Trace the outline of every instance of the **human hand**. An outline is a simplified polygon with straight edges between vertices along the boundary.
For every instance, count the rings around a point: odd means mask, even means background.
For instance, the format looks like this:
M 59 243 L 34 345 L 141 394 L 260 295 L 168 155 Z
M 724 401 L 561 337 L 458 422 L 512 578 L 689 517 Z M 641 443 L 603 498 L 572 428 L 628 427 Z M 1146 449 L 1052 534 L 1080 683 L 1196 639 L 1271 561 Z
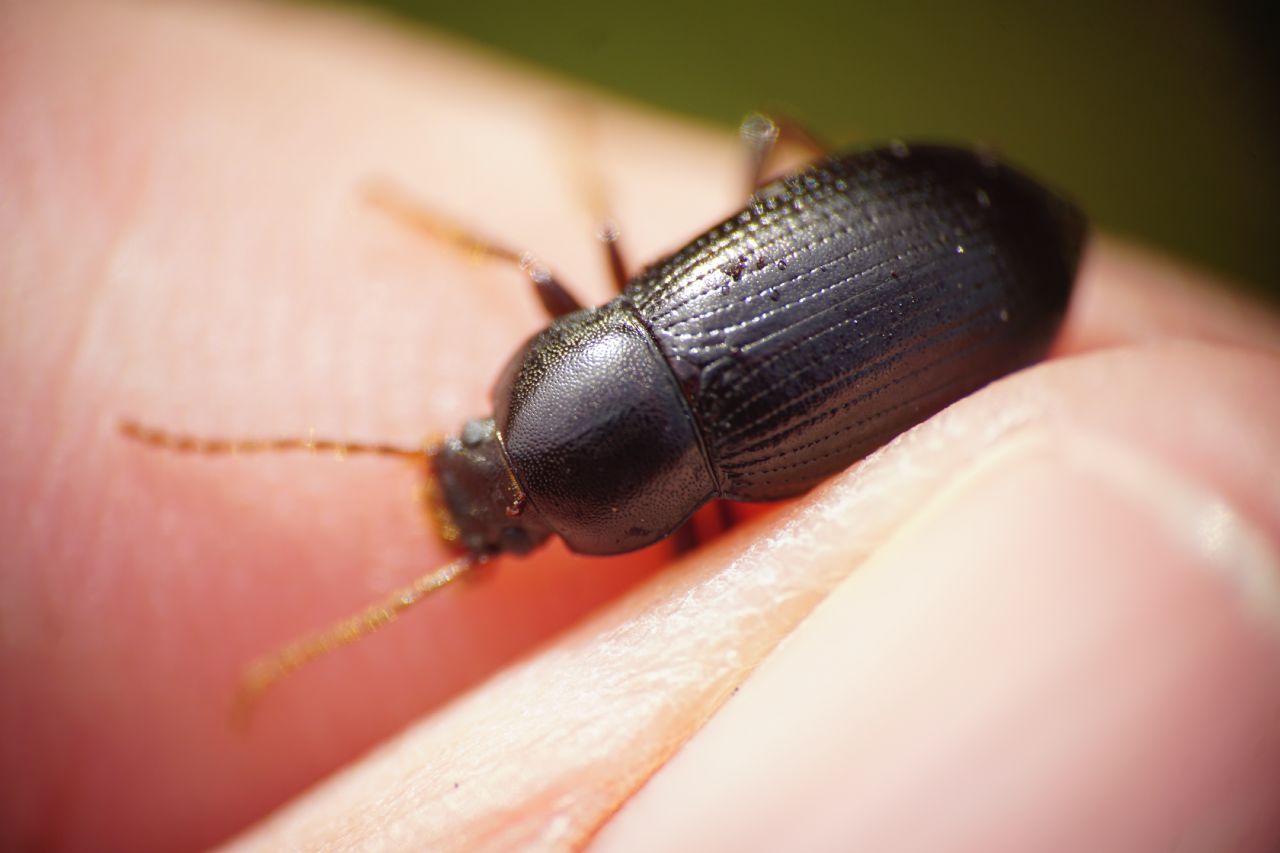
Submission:
M 1276 548 L 1280 533 L 1280 381 L 1277 320 L 1190 273 L 1102 240 L 1091 249 L 1056 360 L 985 389 L 782 512 L 761 516 L 674 566 L 665 546 L 611 561 L 575 558 L 556 545 L 437 596 L 397 626 L 295 676 L 270 695 L 246 737 L 227 726 L 226 709 L 247 660 L 350 611 L 446 557 L 412 504 L 415 471 L 375 460 L 171 458 L 121 441 L 120 416 L 216 435 L 319 432 L 411 442 L 487 411 L 487 390 L 503 361 L 543 321 L 522 277 L 409 234 L 360 204 L 360 187 L 384 176 L 482 232 L 538 251 L 585 300 L 603 301 L 609 285 L 567 150 L 598 168 L 633 262 L 656 258 L 735 206 L 741 166 L 729 136 L 638 113 L 489 62 L 441 41 L 402 38 L 340 16 L 288 8 L 186 5 L 6 9 L 4 128 L 3 394 L 4 716 L 4 826 L 23 845 L 130 848 L 199 846 L 228 835 L 411 721 L 408 729 L 242 838 L 243 845 L 328 847 L 376 841 L 409 849 L 552 846 L 598 836 L 602 846 L 1020 849 L 1145 849 L 1181 843 L 1264 849 L 1280 835 L 1280 678 Z

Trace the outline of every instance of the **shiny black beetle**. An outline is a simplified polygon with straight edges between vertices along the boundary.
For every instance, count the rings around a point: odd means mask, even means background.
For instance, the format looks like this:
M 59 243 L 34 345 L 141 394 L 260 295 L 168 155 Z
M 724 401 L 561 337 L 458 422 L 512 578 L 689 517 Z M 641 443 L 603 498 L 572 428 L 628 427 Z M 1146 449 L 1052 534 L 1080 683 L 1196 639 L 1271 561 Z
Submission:
M 494 387 L 494 417 L 467 423 L 459 436 L 426 450 L 303 439 L 236 441 L 197 438 L 125 423 L 124 433 L 144 443 L 180 451 L 215 453 L 301 449 L 375 453 L 428 462 L 428 485 L 440 533 L 466 553 L 355 617 L 256 661 L 247 671 L 237 706 L 246 711 L 269 685 L 301 664 L 376 628 L 491 555 L 528 552 L 555 534 L 576 552 L 601 555 L 635 550 L 670 536 L 707 500 L 770 501 L 797 495 L 958 399 L 1044 355 L 1065 314 L 1086 230 L 1080 211 L 1017 170 L 978 150 L 897 144 L 831 158 L 757 190 L 746 208 L 632 279 L 617 298 L 601 307 L 582 309 L 553 280 L 534 274 L 544 305 L 560 316 L 515 354 Z M 488 245 L 487 249 L 514 261 L 516 254 Z
M 1086 226 L 1078 210 L 1014 168 L 973 149 L 895 145 L 834 157 L 762 188 L 745 209 L 635 277 L 613 302 L 562 316 L 524 345 L 501 374 L 493 393 L 494 417 L 469 423 L 433 455 L 445 525 L 471 554 L 526 553 L 555 533 L 581 554 L 617 554 L 646 546 L 673 533 L 707 500 L 770 501 L 797 495 L 977 388 L 1040 358 L 1052 341 L 1068 304 Z

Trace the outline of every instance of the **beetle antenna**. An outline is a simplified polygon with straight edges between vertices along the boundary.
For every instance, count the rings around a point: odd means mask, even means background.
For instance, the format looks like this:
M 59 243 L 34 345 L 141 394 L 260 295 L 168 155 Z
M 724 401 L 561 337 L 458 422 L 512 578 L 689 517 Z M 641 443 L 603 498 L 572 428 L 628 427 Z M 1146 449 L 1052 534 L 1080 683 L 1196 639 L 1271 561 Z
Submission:
M 410 229 L 439 239 L 470 254 L 476 260 L 491 258 L 515 265 L 527 276 L 534 288 L 535 294 L 552 319 L 581 309 L 583 306 L 546 266 L 531 253 L 519 251 L 479 236 L 423 206 L 391 184 L 384 181 L 377 181 L 366 185 L 364 192 L 364 199 L 376 209 Z
M 523 261 L 524 253 L 474 234 L 462 226 L 428 208 L 389 181 L 378 179 L 367 183 L 363 189 L 364 200 L 373 207 L 411 230 L 430 235 L 452 245 L 476 259 L 494 258 L 520 265 Z
M 466 554 L 428 573 L 379 602 L 318 632 L 301 638 L 277 650 L 255 659 L 244 669 L 231 711 L 232 722 L 239 728 L 246 727 L 259 701 L 274 684 L 307 663 L 328 654 L 378 630 L 396 619 L 406 610 L 484 561 L 482 557 Z
M 374 455 L 417 460 L 425 459 L 431 454 L 428 448 L 413 448 L 385 443 L 367 443 L 340 441 L 330 439 L 285 437 L 264 439 L 227 439 L 202 437 L 154 428 L 132 420 L 122 420 L 118 427 L 124 436 L 140 443 L 172 452 L 207 455 L 236 455 L 240 454 L 303 451 L 314 453 L 332 453 L 340 458 L 351 455 Z

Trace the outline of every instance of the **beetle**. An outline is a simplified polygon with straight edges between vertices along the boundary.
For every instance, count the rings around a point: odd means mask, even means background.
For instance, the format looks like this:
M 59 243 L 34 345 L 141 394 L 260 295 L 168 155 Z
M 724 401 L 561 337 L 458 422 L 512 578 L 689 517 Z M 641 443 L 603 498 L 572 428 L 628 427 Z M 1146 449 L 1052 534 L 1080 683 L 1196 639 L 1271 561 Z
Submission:
M 896 143 L 826 158 L 758 189 L 743 209 L 629 280 L 614 299 L 599 307 L 581 307 L 543 270 L 523 261 L 554 320 L 517 350 L 494 385 L 492 415 L 467 422 L 458 435 L 425 450 L 298 440 L 239 442 L 193 439 L 127 422 L 125 433 L 148 444 L 199 452 L 308 448 L 405 456 L 426 461 L 428 491 L 440 534 L 463 550 L 463 556 L 354 618 L 256 662 L 247 676 L 241 698 L 248 703 L 288 670 L 392 619 L 401 610 L 494 554 L 525 554 L 557 535 L 577 553 L 608 556 L 641 548 L 672 535 L 708 500 L 773 501 L 801 494 L 951 403 L 1045 355 L 1066 313 L 1086 232 L 1085 218 L 1076 207 L 1017 169 L 976 148 Z M 487 249 L 515 260 L 516 254 L 490 245 Z

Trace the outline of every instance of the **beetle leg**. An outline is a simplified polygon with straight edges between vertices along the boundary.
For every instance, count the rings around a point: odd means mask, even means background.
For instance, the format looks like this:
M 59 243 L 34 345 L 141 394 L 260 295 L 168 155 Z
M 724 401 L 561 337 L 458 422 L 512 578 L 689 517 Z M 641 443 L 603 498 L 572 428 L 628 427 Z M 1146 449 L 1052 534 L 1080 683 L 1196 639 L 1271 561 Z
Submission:
M 675 556 L 680 557 L 694 550 L 700 542 L 694 518 L 690 518 L 672 534 L 671 540 Z
M 737 519 L 731 502 L 723 500 L 716 500 L 715 504 L 721 532 L 726 532 L 732 529 L 737 523 Z
M 553 319 L 581 309 L 583 305 L 557 280 L 548 267 L 540 262 L 530 252 L 520 252 L 471 233 L 461 226 L 428 209 L 387 183 L 379 182 L 368 186 L 365 193 L 366 200 L 381 211 L 414 230 L 445 241 L 479 258 L 492 258 L 517 265 L 528 277 L 542 306 Z
M 730 501 L 714 500 L 711 506 L 705 506 L 688 519 L 671 537 L 676 556 L 681 556 L 693 550 L 702 543 L 733 528 L 737 522 Z M 707 526 L 713 529 L 710 535 L 705 535 L 704 530 Z
M 610 213 L 608 198 L 598 160 L 593 154 L 591 142 L 597 133 L 599 114 L 585 101 L 576 100 L 564 105 L 563 121 L 560 125 L 564 133 L 563 144 L 558 147 L 562 155 L 562 164 L 598 227 L 596 237 L 604 248 L 607 267 L 616 292 L 621 293 L 628 282 L 627 266 L 620 250 L 618 225 Z
M 588 174 L 579 168 L 579 182 L 587 199 L 590 211 L 600 225 L 596 233 L 596 237 L 603 247 L 606 255 L 606 263 L 616 291 L 621 293 L 629 279 L 619 243 L 619 230 L 615 221 L 609 214 L 604 192 L 599 175 L 594 173 Z
M 830 149 L 812 133 L 796 121 L 781 116 L 752 113 L 743 120 L 739 128 L 739 135 L 748 150 L 748 196 L 752 195 L 770 180 L 778 148 L 782 145 L 789 145 L 802 149 L 809 160 L 815 160 L 828 156 Z
M 603 244 L 606 254 L 608 266 L 616 291 L 622 293 L 629 280 L 625 263 L 620 250 L 618 240 L 619 234 L 616 225 L 611 219 L 603 218 L 602 223 L 597 233 L 598 240 Z
M 587 201 L 588 207 L 595 220 L 600 223 L 596 233 L 596 238 L 603 246 L 606 256 L 606 264 L 617 293 L 622 292 L 629 280 L 624 259 L 619 248 L 619 229 L 614 219 L 610 216 L 600 175 L 579 165 L 573 170 L 581 190 Z

